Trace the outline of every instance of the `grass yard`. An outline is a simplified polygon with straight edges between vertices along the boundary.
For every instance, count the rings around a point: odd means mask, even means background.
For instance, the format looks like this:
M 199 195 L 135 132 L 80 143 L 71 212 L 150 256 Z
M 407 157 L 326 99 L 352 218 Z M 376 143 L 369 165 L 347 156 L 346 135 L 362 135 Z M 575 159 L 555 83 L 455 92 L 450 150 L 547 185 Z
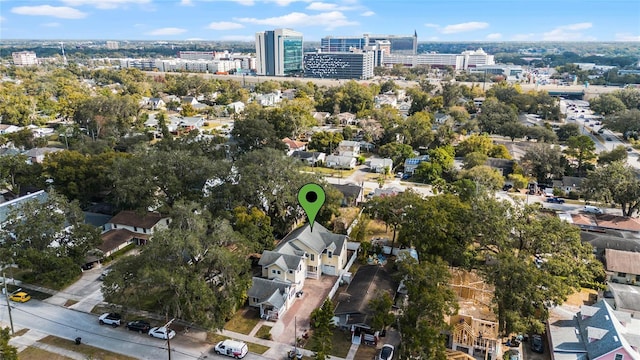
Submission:
M 23 360 L 74 360 L 68 357 L 50 352 L 36 347 L 31 346 L 28 347 L 18 354 L 18 359 Z
M 355 220 L 358 215 L 360 211 L 360 209 L 356 207 L 345 207 L 339 209 L 340 215 L 339 217 L 344 219 L 347 226 L 350 226 L 354 220 Z
M 246 335 L 248 335 L 258 323 L 260 319 L 259 320 L 257 309 L 249 308 L 245 308 L 236 312 L 232 319 L 225 324 L 224 329 Z
M 352 344 L 351 341 L 351 333 L 348 331 L 343 331 L 336 328 L 333 333 L 332 342 L 332 346 L 331 355 L 338 357 L 345 358 L 347 355 Z M 360 359 L 359 356 L 355 358 Z
M 393 231 L 391 227 L 387 229 L 383 221 L 375 220 L 371 220 L 367 226 L 367 230 L 368 240 L 372 238 L 388 238 L 390 241 L 393 237 Z
M 88 358 L 98 360 L 134 360 L 135 358 L 97 348 L 84 344 L 76 345 L 74 341 L 61 338 L 50 335 L 38 341 L 40 342 L 83 354 Z
M 363 344 L 359 346 L 355 356 L 356 359 L 375 359 L 379 351 L 378 351 L 376 347 Z
M 272 328 L 270 326 L 262 325 L 258 331 L 257 331 L 255 336 L 262 339 L 271 340 L 272 338 L 270 332 Z
M 322 167 L 314 167 L 304 166 L 301 171 L 318 174 L 319 175 L 336 177 L 340 178 L 344 178 L 348 177 L 354 173 L 356 169 L 348 170 L 340 170 Z
M 34 290 L 32 290 L 26 287 L 18 286 L 10 284 L 7 284 L 7 289 L 10 293 L 15 291 L 21 288 L 22 290 L 30 295 L 32 299 L 41 300 L 47 299 L 48 298 L 52 296 L 52 295 Z
M 70 299 L 65 302 L 64 307 L 68 307 L 73 305 L 77 303 L 78 303 L 78 301 Z

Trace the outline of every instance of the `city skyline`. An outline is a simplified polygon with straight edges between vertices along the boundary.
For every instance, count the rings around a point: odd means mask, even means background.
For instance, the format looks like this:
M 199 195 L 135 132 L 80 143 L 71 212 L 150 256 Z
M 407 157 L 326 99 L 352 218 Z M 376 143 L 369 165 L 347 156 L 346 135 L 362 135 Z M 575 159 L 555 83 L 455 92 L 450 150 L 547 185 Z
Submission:
M 420 41 L 640 41 L 640 2 L 633 0 L 542 1 L 524 0 L 513 1 L 501 0 L 486 1 L 456 0 L 438 2 L 427 0 L 394 1 L 388 0 L 367 1 L 361 0 L 320 1 L 298 0 L 0 0 L 0 36 L 4 39 L 44 39 L 163 40 L 189 40 L 254 41 L 256 32 L 278 28 L 289 28 L 302 33 L 305 41 L 317 41 L 326 36 L 358 36 L 365 33 L 410 35 L 416 32 Z

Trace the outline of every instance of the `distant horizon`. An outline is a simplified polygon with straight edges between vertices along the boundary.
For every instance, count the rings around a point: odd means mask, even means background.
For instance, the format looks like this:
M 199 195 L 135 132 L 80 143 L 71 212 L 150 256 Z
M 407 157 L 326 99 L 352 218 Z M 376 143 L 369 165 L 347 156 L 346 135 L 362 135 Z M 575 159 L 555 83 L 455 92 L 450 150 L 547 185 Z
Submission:
M 99 42 L 114 41 L 122 43 L 125 42 L 144 42 L 157 43 L 161 42 L 172 43 L 205 43 L 209 42 L 230 43 L 240 43 L 255 44 L 255 40 L 217 40 L 213 39 L 209 40 L 190 40 L 168 39 L 116 39 L 112 38 L 74 39 L 50 39 L 15 38 L 11 39 L 2 39 L 2 41 L 9 42 L 22 42 L 26 41 L 39 42 Z M 502 44 L 507 43 L 516 44 L 578 44 L 582 43 L 597 44 L 630 44 L 637 45 L 637 41 L 596 41 L 592 40 L 576 41 L 530 41 L 508 40 L 499 41 L 491 40 L 471 40 L 449 41 L 422 41 L 418 40 L 418 44 L 463 44 L 467 43 L 490 44 Z M 311 40 L 303 39 L 303 42 L 315 42 L 320 43 L 321 39 L 315 40 Z M 401 34 L 375 34 L 378 35 L 403 35 Z M 8 44 L 0 44 L 1 46 Z
M 0 29 L 3 39 L 79 41 L 85 39 L 124 41 L 253 41 L 256 32 L 278 28 L 289 28 L 301 32 L 306 41 L 315 42 L 326 36 L 360 36 L 366 33 L 375 34 L 411 35 L 417 32 L 419 42 L 543 42 L 640 42 L 640 1 L 634 0 L 454 0 L 444 1 L 414 0 L 331 0 L 323 1 L 301 0 L 19 0 L 1 0 L 3 10 L 0 16 Z

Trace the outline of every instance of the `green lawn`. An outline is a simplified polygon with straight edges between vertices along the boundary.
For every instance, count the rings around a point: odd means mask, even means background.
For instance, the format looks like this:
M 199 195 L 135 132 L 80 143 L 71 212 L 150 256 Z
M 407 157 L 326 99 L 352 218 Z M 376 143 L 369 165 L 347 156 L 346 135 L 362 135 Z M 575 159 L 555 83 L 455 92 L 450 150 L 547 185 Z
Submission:
M 7 289 L 10 293 L 15 291 L 21 288 L 22 290 L 30 295 L 32 299 L 41 300 L 43 300 L 48 298 L 52 296 L 52 295 L 34 290 L 24 287 L 13 285 L 9 283 L 7 285 Z
M 336 177 L 344 178 L 348 177 L 354 173 L 356 169 L 348 170 L 340 170 L 322 167 L 314 167 L 304 166 L 301 171 L 313 173 L 320 175 Z
M 271 340 L 272 336 L 271 336 L 270 332 L 272 328 L 269 326 L 264 325 L 260 327 L 260 328 L 256 333 L 256 337 L 263 339 L 270 340 Z
M 244 308 L 236 312 L 232 319 L 225 324 L 224 329 L 246 335 L 248 335 L 258 323 L 260 319 L 259 319 L 258 315 L 257 310 Z
M 40 342 L 69 350 L 85 355 L 87 358 L 97 360 L 134 360 L 135 358 L 97 348 L 84 344 L 76 345 L 74 341 L 65 339 L 50 335 L 38 341 Z

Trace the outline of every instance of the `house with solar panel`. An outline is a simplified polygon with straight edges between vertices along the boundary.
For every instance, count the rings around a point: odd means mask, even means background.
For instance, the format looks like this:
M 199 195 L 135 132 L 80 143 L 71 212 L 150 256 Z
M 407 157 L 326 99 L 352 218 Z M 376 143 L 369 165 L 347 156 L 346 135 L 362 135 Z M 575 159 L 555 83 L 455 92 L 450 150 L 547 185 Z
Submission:
M 429 161 L 429 156 L 427 155 L 422 155 L 422 156 L 411 158 L 406 159 L 404 163 L 404 174 L 409 174 L 414 175 L 416 169 L 419 165 L 420 163 L 424 162 Z

